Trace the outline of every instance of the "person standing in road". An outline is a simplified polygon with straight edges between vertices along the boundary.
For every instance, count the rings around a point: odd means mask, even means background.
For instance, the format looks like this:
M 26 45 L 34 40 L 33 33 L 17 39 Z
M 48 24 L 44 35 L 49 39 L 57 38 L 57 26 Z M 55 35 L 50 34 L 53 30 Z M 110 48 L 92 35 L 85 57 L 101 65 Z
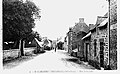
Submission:
M 55 44 L 55 53 L 57 49 L 57 44 Z

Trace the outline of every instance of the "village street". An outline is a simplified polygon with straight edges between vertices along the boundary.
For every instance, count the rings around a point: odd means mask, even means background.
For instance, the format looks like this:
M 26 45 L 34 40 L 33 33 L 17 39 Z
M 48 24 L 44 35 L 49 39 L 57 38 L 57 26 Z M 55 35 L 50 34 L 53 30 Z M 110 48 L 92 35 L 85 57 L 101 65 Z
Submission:
M 29 72 L 27 71 L 31 72 L 35 72 L 37 71 L 42 72 L 40 71 L 44 72 L 48 71 L 46 72 L 53 71 L 74 71 L 78 70 L 78 71 L 83 69 L 86 70 L 95 70 L 95 68 L 89 65 L 84 64 L 86 63 L 80 62 L 78 64 L 78 60 L 74 57 L 69 56 L 67 52 L 64 50 L 57 50 L 57 52 L 56 52 L 53 50 L 49 51 L 44 52 L 46 53 L 40 54 L 38 55 L 29 60 L 27 60 L 24 62 L 15 61 L 13 62 L 8 63 L 5 65 L 4 66 L 4 71 L 5 71 L 9 70 L 7 69 L 10 68 L 9 71 L 11 72 L 15 72 L 11 70 L 14 70 L 18 72 L 24 71 L 25 72 Z M 16 64 L 18 64 L 18 63 L 20 64 L 14 67 L 10 67 Z
M 1 62 L 2 66 L 1 67 L 3 70 L 5 72 L 0 74 L 11 74 L 22 73 L 26 74 L 35 73 L 45 73 L 52 72 L 50 73 L 57 72 L 73 72 L 89 72 L 99 70 L 118 70 L 118 57 L 117 59 L 118 54 L 117 39 L 117 4 L 117 0 L 75 0 L 77 1 L 71 0 L 18 0 L 2 0 L 2 17 L 3 21 L 1 29 L 2 38 L 1 49 L 2 49 L 1 54 Z

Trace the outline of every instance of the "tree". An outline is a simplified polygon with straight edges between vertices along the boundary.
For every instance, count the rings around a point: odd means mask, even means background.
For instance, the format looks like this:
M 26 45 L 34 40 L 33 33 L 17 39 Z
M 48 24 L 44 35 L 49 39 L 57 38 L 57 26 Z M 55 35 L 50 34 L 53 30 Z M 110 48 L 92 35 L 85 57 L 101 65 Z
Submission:
M 23 0 L 3 0 L 3 42 L 8 41 L 15 41 L 18 42 L 19 40 L 22 45 L 24 39 L 25 39 L 31 34 L 32 30 L 33 27 L 34 29 L 35 24 L 35 22 L 34 24 L 35 19 L 40 19 L 40 17 L 41 17 L 39 13 L 40 13 L 40 9 L 32 2 L 28 0 L 26 0 L 24 3 Z M 21 55 L 24 55 L 22 51 L 23 51 L 23 47 L 21 45 Z
M 38 41 L 41 41 L 42 39 L 39 33 L 36 31 L 35 34 L 35 39 L 36 37 Z

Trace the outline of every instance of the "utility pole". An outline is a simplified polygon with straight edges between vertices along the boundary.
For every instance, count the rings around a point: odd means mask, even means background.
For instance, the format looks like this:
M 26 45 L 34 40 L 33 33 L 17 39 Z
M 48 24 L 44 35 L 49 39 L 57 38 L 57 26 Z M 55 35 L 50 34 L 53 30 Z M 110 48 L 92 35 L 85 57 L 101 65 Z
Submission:
M 106 0 L 108 1 L 108 58 L 109 56 L 108 61 L 108 69 L 106 70 L 111 70 L 110 65 L 110 0 Z

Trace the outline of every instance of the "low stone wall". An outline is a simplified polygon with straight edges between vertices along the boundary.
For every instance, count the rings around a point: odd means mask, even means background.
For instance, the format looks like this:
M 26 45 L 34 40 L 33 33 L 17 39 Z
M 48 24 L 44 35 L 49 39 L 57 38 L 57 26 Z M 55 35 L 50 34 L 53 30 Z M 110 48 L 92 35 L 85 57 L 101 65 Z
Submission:
M 3 59 L 4 61 L 16 58 L 18 57 L 19 51 L 18 49 L 12 49 L 10 50 L 4 50 L 3 53 Z
M 3 50 L 3 61 L 5 61 L 17 58 L 19 57 L 20 51 L 19 49 L 12 49 L 8 50 Z M 33 51 L 37 48 L 25 48 L 24 51 L 25 55 L 29 55 L 33 53 Z

